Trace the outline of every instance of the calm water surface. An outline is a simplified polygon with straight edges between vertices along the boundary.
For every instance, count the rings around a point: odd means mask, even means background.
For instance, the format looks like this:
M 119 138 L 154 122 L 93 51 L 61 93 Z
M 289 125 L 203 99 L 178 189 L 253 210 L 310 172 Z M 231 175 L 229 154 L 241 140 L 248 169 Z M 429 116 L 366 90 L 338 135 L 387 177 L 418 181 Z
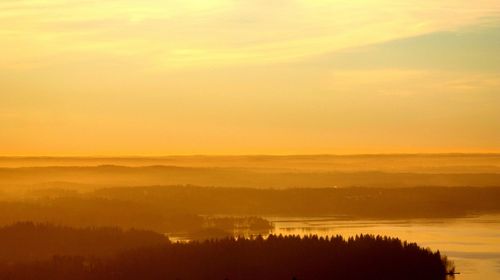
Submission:
M 340 234 L 346 237 L 358 234 L 377 234 L 395 237 L 417 243 L 424 247 L 429 247 L 433 250 L 439 250 L 446 255 L 455 263 L 457 270 L 462 274 L 455 276 L 456 280 L 500 280 L 500 215 L 493 216 L 482 216 L 456 219 L 388 220 L 343 220 L 338 218 L 326 217 L 313 218 L 309 217 L 288 218 L 280 217 L 265 217 L 275 224 L 274 234 L 289 234 L 302 235 L 315 234 L 323 236 Z

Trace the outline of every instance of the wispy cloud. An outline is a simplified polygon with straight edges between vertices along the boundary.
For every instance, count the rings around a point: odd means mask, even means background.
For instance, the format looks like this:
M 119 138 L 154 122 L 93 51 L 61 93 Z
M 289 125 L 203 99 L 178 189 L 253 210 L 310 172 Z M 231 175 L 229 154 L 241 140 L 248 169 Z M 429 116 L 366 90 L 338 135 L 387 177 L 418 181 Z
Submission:
M 392 69 L 350 70 L 345 70 L 333 71 L 327 79 L 325 79 L 329 89 L 334 92 L 341 94 L 374 95 L 417 95 L 424 96 L 441 95 L 448 96 L 452 94 L 462 95 L 467 94 L 481 94 L 500 91 L 500 73 L 489 73 L 458 71 L 424 70 L 401 69 L 396 68 Z
M 197 0 L 171 1 L 149 0 L 142 1 L 128 0 L 79 1 L 59 0 L 50 1 L 36 0 L 20 1 L 1 1 L 0 6 L 0 46 L 1 67 L 12 67 L 18 64 L 25 65 L 32 60 L 36 66 L 41 62 L 48 63 L 84 53 L 94 53 L 125 57 L 138 55 L 141 60 L 151 61 L 153 67 L 193 67 L 207 65 L 239 65 L 294 61 L 318 54 L 442 30 L 448 30 L 471 24 L 500 11 L 500 2 L 483 0 L 478 2 L 454 0 L 438 1 L 407 1 L 403 3 L 386 0 L 382 1 L 231 1 L 227 0 L 207 1 Z
M 120 153 L 141 153 L 141 148 L 173 152 L 187 152 L 191 148 L 210 153 L 240 149 L 251 144 L 253 151 L 290 148 L 294 151 L 313 152 L 339 151 L 347 147 L 352 151 L 360 144 L 391 148 L 406 142 L 417 151 L 458 148 L 466 150 L 498 150 L 500 138 L 499 124 L 500 100 L 500 31 L 498 27 L 500 1 L 432 0 L 395 1 L 389 0 L 318 0 L 241 1 L 229 0 L 2 0 L 0 6 L 0 151 L 24 154 L 39 146 L 42 152 L 79 152 L 90 147 L 105 152 L 120 142 Z

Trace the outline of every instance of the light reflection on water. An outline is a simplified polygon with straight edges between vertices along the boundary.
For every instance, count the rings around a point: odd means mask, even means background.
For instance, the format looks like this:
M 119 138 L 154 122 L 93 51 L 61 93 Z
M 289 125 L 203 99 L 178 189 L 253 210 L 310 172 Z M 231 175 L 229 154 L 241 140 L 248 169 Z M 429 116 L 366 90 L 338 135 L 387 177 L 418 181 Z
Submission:
M 264 217 L 273 222 L 275 228 L 272 233 L 287 235 L 304 235 L 315 234 L 323 236 L 340 235 L 345 237 L 363 234 L 385 235 L 416 243 L 424 247 L 429 247 L 433 250 L 439 250 L 455 262 L 457 269 L 461 274 L 456 276 L 456 280 L 500 280 L 500 215 L 486 216 L 452 219 L 387 220 L 351 220 L 334 217 L 320 217 L 316 218 L 304 217 L 291 218 L 287 217 Z

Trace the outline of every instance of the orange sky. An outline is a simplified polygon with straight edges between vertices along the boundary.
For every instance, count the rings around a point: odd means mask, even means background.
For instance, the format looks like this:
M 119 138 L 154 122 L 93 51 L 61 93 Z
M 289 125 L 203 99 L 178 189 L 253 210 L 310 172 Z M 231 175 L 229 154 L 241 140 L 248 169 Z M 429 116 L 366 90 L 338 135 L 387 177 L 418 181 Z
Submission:
M 242 1 L 78 0 L 5 0 L 0 2 L 0 155 L 156 155 L 179 154 L 278 154 L 436 152 L 500 152 L 500 2 L 452 0 L 436 1 Z

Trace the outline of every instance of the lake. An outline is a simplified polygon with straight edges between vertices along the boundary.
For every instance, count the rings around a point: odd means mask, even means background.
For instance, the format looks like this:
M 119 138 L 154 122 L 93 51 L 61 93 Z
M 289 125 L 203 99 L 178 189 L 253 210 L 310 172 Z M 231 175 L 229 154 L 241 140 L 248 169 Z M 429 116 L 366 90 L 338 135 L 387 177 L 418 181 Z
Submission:
M 299 217 L 295 218 L 283 217 L 264 217 L 274 223 L 273 233 L 287 235 L 302 235 L 315 234 L 323 236 L 340 235 L 346 237 L 358 234 L 377 234 L 390 236 L 417 243 L 421 246 L 430 248 L 434 250 L 439 250 L 455 263 L 457 271 L 461 273 L 454 278 L 458 280 L 500 280 L 500 215 L 482 216 L 452 219 L 388 220 L 349 220 L 336 217 Z

